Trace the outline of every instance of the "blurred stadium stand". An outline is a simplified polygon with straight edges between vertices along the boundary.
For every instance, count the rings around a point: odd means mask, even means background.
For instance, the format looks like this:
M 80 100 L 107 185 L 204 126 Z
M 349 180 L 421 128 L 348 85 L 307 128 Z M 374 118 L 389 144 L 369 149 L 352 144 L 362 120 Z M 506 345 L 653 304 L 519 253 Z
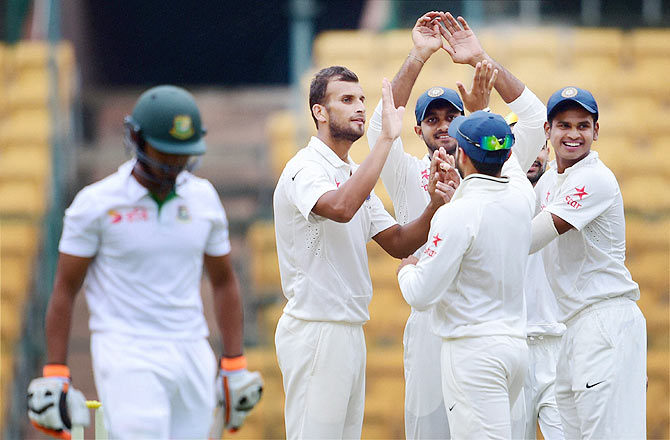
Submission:
M 670 182 L 668 121 L 670 117 L 670 29 L 630 26 L 654 23 L 639 4 L 615 18 L 612 14 L 625 1 L 585 15 L 586 0 L 558 2 L 397 2 L 394 21 L 376 29 L 355 30 L 358 24 L 345 10 L 349 2 L 303 1 L 315 5 L 315 29 L 319 32 L 312 45 L 311 70 L 301 73 L 294 90 L 276 84 L 232 89 L 208 82 L 212 76 L 225 77 L 231 64 L 219 61 L 218 72 L 191 87 L 202 110 L 209 148 L 198 174 L 211 179 L 219 191 L 230 219 L 234 260 L 245 294 L 245 334 L 250 368 L 261 370 L 266 383 L 265 396 L 235 438 L 283 438 L 283 393 L 274 348 L 274 330 L 284 304 L 277 263 L 271 201 L 274 184 L 286 161 L 305 145 L 314 128 L 307 104 L 309 81 L 317 69 L 340 62 L 358 73 L 366 95 L 369 116 L 380 98 L 381 77 L 393 77 L 411 47 L 409 27 L 423 11 L 438 8 L 479 18 L 470 21 L 487 51 L 517 75 L 545 102 L 554 89 L 572 84 L 591 89 L 599 100 L 601 135 L 594 147 L 622 184 L 627 222 L 628 266 L 641 289 L 640 305 L 648 322 L 648 438 L 669 438 L 670 351 L 670 200 L 665 188 Z M 0 430 L 5 438 L 46 438 L 27 425 L 24 390 L 44 362 L 43 320 L 63 211 L 77 189 L 114 171 L 123 158 L 121 121 L 144 86 L 164 79 L 134 73 L 129 84 L 117 84 L 104 74 L 82 94 L 77 83 L 81 68 L 84 79 L 120 61 L 119 53 L 110 53 L 109 60 L 80 49 L 82 35 L 72 43 L 29 40 L 0 44 L 0 296 L 1 313 Z M 371 319 L 365 327 L 368 349 L 367 394 L 363 438 L 403 438 L 403 390 L 402 335 L 409 308 L 403 301 L 394 275 L 397 262 L 373 243 L 368 246 L 370 269 L 375 293 L 370 307 Z M 87 311 L 82 297 L 77 297 L 70 349 L 70 363 L 75 383 L 90 398 L 96 398 L 88 349 Z M 434 84 L 454 87 L 457 80 L 470 84 L 472 68 L 453 65 L 445 52 L 432 56 L 421 73 L 407 107 L 413 110 L 418 94 Z M 104 28 L 110 41 L 94 40 L 104 53 L 141 41 L 130 24 L 117 42 L 118 24 Z M 235 82 L 256 69 L 271 77 L 265 65 L 251 65 L 239 56 L 253 51 L 235 43 L 236 51 L 219 58 L 236 60 Z M 418 156 L 425 154 L 425 146 L 413 132 L 413 116 L 407 112 L 402 133 L 405 150 Z M 104 16 L 121 17 L 125 12 L 112 2 L 93 10 L 92 23 L 102 26 Z M 360 163 L 369 152 L 365 137 L 350 150 L 354 160 Z M 209 323 L 213 323 L 208 285 L 203 283 L 203 295 Z M 380 182 L 374 189 L 392 214 L 390 199 Z M 507 108 L 495 93 L 490 108 L 505 115 Z M 515 24 L 529 12 L 537 15 L 526 28 Z M 658 16 L 669 17 L 670 1 L 662 0 Z M 244 29 L 243 23 L 221 38 L 227 42 Z M 281 13 L 302 0 L 281 0 Z M 161 64 L 148 72 L 166 75 L 172 71 Z M 181 69 L 170 82 L 189 84 Z M 152 32 L 160 31 L 161 19 L 152 20 Z M 215 329 L 211 338 L 215 349 L 221 346 Z M 287 61 L 276 67 L 285 76 Z M 216 9 L 214 1 L 202 7 Z M 263 4 L 251 1 L 249 9 Z M 589 25 L 579 28 L 565 23 Z M 573 16 L 582 11 L 581 21 Z M 194 41 L 208 40 L 199 35 Z

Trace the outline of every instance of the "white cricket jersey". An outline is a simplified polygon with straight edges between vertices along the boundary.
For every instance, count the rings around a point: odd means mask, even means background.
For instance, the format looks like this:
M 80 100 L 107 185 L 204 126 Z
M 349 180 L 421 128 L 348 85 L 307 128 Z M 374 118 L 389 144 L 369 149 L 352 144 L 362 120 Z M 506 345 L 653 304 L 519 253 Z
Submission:
M 540 253 L 535 253 L 528 256 L 526 272 L 526 276 L 524 284 L 527 310 L 527 336 L 534 336 L 548 335 L 553 336 L 560 336 L 565 332 L 566 326 L 558 320 L 559 312 L 555 296 L 552 291 L 547 278 L 544 267 L 542 257 Z
M 65 213 L 63 233 L 59 245 L 59 252 L 80 257 L 94 257 L 86 276 L 84 288 L 90 314 L 89 326 L 92 332 L 111 332 L 157 338 L 188 339 L 208 337 L 208 330 L 203 314 L 200 287 L 203 265 L 203 255 L 221 256 L 230 253 L 227 219 L 217 193 L 209 181 L 184 172 L 178 178 L 175 196 L 165 201 L 160 208 L 147 189 L 138 183 L 131 173 L 135 159 L 121 165 L 116 173 L 81 190 Z
M 639 288 L 625 266 L 625 222 L 622 196 L 615 175 L 599 160 L 597 152 L 592 151 L 584 158 L 558 175 L 555 160 L 550 165 L 550 169 L 541 177 L 536 186 L 536 192 L 541 209 L 556 215 L 574 227 L 551 242 L 541 251 L 547 276 L 558 303 L 561 321 L 565 322 L 588 305 L 607 299 L 621 296 L 634 300 L 639 299 Z
M 427 245 L 417 265 L 407 265 L 397 274 L 404 299 L 419 311 L 433 306 L 431 321 L 433 332 L 444 338 L 501 335 L 526 338 L 526 315 L 523 285 L 525 270 L 525 263 L 530 244 L 530 228 L 535 198 L 532 187 L 513 153 L 507 164 L 507 176 L 498 178 L 479 174 L 472 174 L 464 178 L 450 202 L 440 207 L 433 217 Z
M 350 221 L 346 223 L 339 223 L 313 213 L 312 209 L 320 197 L 327 192 L 335 190 L 350 178 L 358 166 L 349 157 L 347 162 L 342 161 L 329 147 L 316 137 L 312 137 L 308 145 L 297 153 L 286 165 L 280 177 L 273 197 L 275 229 L 282 288 L 288 301 L 283 313 L 303 320 L 363 323 L 369 320 L 368 306 L 372 296 L 372 286 L 368 268 L 366 243 L 379 233 L 396 224 L 376 195 L 372 192 Z

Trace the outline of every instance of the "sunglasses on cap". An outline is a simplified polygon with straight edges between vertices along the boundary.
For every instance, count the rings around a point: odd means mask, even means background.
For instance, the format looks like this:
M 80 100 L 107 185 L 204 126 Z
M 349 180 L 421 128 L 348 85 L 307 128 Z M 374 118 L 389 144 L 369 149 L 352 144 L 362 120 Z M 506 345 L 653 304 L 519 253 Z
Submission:
M 508 134 L 501 138 L 497 138 L 496 136 L 492 135 L 488 135 L 480 137 L 479 142 L 474 141 L 467 136 L 463 134 L 459 127 L 458 133 L 468 142 L 475 146 L 487 151 L 491 151 L 506 150 L 510 149 L 514 143 L 515 139 L 513 134 Z

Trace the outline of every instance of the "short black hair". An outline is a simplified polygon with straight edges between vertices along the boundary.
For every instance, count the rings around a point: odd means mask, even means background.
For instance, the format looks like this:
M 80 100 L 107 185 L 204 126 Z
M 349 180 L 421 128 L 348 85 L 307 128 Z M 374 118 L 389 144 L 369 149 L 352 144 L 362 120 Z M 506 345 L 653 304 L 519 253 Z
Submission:
M 316 104 L 322 104 L 326 94 L 326 91 L 329 81 L 360 82 L 356 74 L 347 68 L 342 66 L 330 66 L 319 71 L 312 80 L 310 86 L 309 100 L 310 112 L 318 130 L 318 123 L 312 111 L 313 106 Z
M 575 101 L 570 100 L 566 100 L 556 105 L 548 116 L 548 121 L 551 126 L 556 115 L 561 112 L 572 109 L 580 109 L 588 111 L 582 105 Z M 590 112 L 589 113 L 592 117 L 594 125 L 598 119 L 598 115 Z
M 474 160 L 472 157 L 468 156 L 472 164 L 478 173 L 487 175 L 494 176 L 494 177 L 499 175 L 504 164 L 505 163 L 485 163 Z

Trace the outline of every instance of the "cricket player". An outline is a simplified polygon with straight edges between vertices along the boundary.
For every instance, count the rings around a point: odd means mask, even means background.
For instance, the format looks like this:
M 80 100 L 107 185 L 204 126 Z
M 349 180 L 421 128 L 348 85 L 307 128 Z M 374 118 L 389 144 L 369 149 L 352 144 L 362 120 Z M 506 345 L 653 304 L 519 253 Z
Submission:
M 494 86 L 511 108 L 520 113 L 520 124 L 515 128 L 516 150 L 531 152 L 544 142 L 545 107 L 541 101 L 512 74 L 485 53 L 476 37 L 466 24 L 463 28 L 449 13 L 429 12 L 418 19 L 412 31 L 413 48 L 392 82 L 394 102 L 398 105 L 405 105 L 424 63 L 441 48 L 448 51 L 454 62 L 471 65 L 475 68 L 472 89 L 468 93 L 462 83 L 456 83 L 463 99 L 454 90 L 438 86 L 430 88 L 418 98 L 415 110 L 416 121 L 415 132 L 426 144 L 429 154 L 419 159 L 405 152 L 400 137 L 394 142 L 381 174 L 381 178 L 392 200 L 397 220 L 401 224 L 413 220 L 421 214 L 429 200 L 427 189 L 431 154 L 442 146 L 449 155 L 454 155 L 458 144 L 448 133 L 449 124 L 466 109 L 471 112 L 487 108 L 491 91 Z M 431 331 L 430 324 L 431 311 L 412 308 L 404 333 L 405 403 L 405 432 L 408 439 L 430 438 L 449 439 L 449 428 L 441 388 L 440 354 L 442 338 Z M 369 146 L 374 145 L 381 129 L 381 102 L 373 113 L 367 135 Z M 530 153 L 521 158 L 525 167 L 529 167 L 536 155 Z M 453 32 L 440 32 L 440 22 L 449 24 Z M 416 255 L 421 256 L 423 246 Z
M 452 438 L 511 438 L 511 409 L 521 391 L 527 366 L 526 315 L 523 285 L 527 256 L 523 253 L 530 248 L 530 231 L 535 202 L 533 190 L 513 151 L 514 135 L 502 116 L 478 110 L 467 117 L 461 116 L 450 123 L 449 135 L 457 139 L 456 165 L 463 179 L 450 201 L 439 209 L 432 220 L 429 242 L 419 260 L 414 256 L 404 259 L 399 268 L 398 279 L 403 296 L 409 304 L 419 310 L 431 309 L 431 329 L 442 338 L 441 358 L 442 387 Z M 520 155 L 536 157 L 542 144 L 520 146 Z
M 450 190 L 446 183 L 437 181 L 438 159 L 436 154 L 431 165 L 430 198 L 423 213 L 414 221 L 400 227 L 385 210 L 380 200 L 372 191 L 393 142 L 400 134 L 404 107 L 394 107 L 390 84 L 384 79 L 382 92 L 383 102 L 381 134 L 370 154 L 359 166 L 348 156 L 352 143 L 364 134 L 365 114 L 364 95 L 356 75 L 345 67 L 333 66 L 322 70 L 315 75 L 310 87 L 310 107 L 317 129 L 317 135 L 288 162 L 278 181 L 273 200 L 275 228 L 282 289 L 288 301 L 278 322 L 275 339 L 278 362 L 283 376 L 283 385 L 286 397 L 285 414 L 287 439 L 360 438 L 363 420 L 366 354 L 363 325 L 369 318 L 368 306 L 373 294 L 365 244 L 373 238 L 386 252 L 397 258 L 410 255 L 426 241 L 432 216 Z M 444 191 L 444 195 L 435 191 L 439 187 Z
M 589 91 L 576 87 L 563 87 L 551 96 L 547 105 L 546 137 L 554 147 L 556 159 L 536 185 L 540 213 L 533 219 L 531 252 L 542 249 L 543 262 L 551 288 L 556 297 L 560 313 L 559 319 L 568 327 L 562 339 L 556 374 L 556 398 L 566 438 L 646 438 L 646 322 L 635 301 L 640 297 L 639 289 L 625 266 L 625 223 L 622 197 L 616 178 L 591 148 L 599 133 L 597 102 Z
M 524 285 L 527 310 L 527 341 L 529 349 L 528 368 L 523 389 L 523 398 L 517 400 L 518 405 L 513 410 L 513 438 L 535 439 L 538 423 L 543 436 L 547 440 L 560 439 L 564 438 L 559 411 L 556 403 L 555 392 L 556 365 L 558 361 L 561 337 L 565 330 L 565 325 L 558 320 L 558 305 L 548 282 L 540 253 L 529 255 Z M 545 171 L 550 151 L 549 143 L 545 142 L 539 154 L 527 172 L 527 177 L 534 188 Z M 505 118 L 512 127 L 518 119 L 517 114 L 511 113 Z M 525 411 L 525 415 L 519 417 L 518 421 L 514 420 L 515 411 Z
M 82 413 L 83 396 L 72 389 L 66 357 L 75 296 L 83 285 L 90 313 L 91 351 L 95 381 L 110 438 L 207 438 L 217 398 L 227 409 L 218 424 L 234 431 L 260 398 L 263 384 L 259 374 L 248 372 L 243 354 L 242 305 L 237 279 L 232 267 L 226 213 L 212 184 L 191 174 L 193 158 L 205 154 L 206 147 L 200 113 L 191 94 L 182 88 L 166 85 L 149 89 L 140 96 L 131 115 L 125 118 L 126 141 L 137 157 L 121 165 L 117 172 L 81 190 L 65 213 L 58 266 L 46 318 L 47 359 L 42 378 L 33 380 L 29 387 L 28 415 L 35 426 L 59 438 L 68 438 L 72 423 L 87 423 Z M 204 266 L 212 285 L 217 321 L 224 345 L 217 379 L 217 363 L 209 342 L 199 289 Z

